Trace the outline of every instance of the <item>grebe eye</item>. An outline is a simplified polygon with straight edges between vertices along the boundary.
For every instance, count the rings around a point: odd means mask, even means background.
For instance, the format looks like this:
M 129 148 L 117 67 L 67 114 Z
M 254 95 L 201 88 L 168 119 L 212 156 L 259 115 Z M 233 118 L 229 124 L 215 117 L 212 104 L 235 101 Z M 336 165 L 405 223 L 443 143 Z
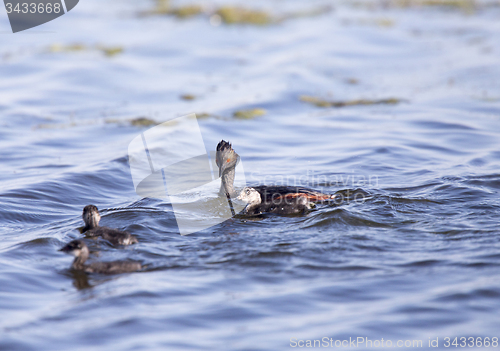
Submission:
M 226 161 L 228 164 L 230 161 L 229 157 Z

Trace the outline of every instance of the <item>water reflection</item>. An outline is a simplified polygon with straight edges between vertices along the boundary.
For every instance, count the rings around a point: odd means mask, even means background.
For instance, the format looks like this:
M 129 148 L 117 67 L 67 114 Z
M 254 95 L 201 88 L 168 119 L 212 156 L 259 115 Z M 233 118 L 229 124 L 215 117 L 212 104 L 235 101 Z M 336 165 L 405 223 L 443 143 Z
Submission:
M 70 273 L 71 277 L 73 280 L 73 286 L 79 290 L 87 289 L 92 287 L 94 286 L 89 283 L 88 275 L 84 272 L 80 270 L 70 269 Z

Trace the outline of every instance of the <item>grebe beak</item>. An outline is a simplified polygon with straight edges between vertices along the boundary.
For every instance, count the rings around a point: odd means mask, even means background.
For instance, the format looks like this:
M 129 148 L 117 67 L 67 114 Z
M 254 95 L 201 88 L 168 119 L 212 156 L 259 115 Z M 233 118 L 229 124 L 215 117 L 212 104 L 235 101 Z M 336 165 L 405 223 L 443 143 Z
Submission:
M 68 252 L 72 250 L 67 246 L 69 245 L 65 245 L 65 246 L 58 250 L 59 251 L 67 253 Z

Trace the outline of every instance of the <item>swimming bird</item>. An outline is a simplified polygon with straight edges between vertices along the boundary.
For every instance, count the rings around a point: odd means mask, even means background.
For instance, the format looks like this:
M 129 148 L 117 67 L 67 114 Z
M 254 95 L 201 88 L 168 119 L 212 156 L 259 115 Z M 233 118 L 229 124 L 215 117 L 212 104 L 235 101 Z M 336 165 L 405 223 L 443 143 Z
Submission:
M 264 186 L 245 187 L 239 194 L 238 199 L 247 202 L 247 206 L 243 209 L 242 214 L 257 215 L 265 213 L 288 214 L 301 214 L 314 207 L 315 202 L 329 201 L 335 199 L 335 195 L 326 194 L 310 189 L 302 187 L 286 186 Z M 216 163 L 219 168 L 219 175 L 221 178 L 221 185 L 220 192 L 229 197 L 234 197 L 237 193 L 234 187 L 235 168 L 240 158 L 228 142 L 222 140 L 217 146 Z
M 101 237 L 116 245 L 130 245 L 138 242 L 137 238 L 128 232 L 110 228 L 104 227 L 99 226 L 99 222 L 101 217 L 97 207 L 93 205 L 88 205 L 84 207 L 82 217 L 85 223 L 85 226 L 82 231 L 89 237 Z
M 127 261 L 97 262 L 86 264 L 85 263 L 89 256 L 89 251 L 87 246 L 83 240 L 73 240 L 58 251 L 61 251 L 76 256 L 71 267 L 76 270 L 80 270 L 89 273 L 114 274 L 132 272 L 140 270 L 142 266 L 139 262 Z

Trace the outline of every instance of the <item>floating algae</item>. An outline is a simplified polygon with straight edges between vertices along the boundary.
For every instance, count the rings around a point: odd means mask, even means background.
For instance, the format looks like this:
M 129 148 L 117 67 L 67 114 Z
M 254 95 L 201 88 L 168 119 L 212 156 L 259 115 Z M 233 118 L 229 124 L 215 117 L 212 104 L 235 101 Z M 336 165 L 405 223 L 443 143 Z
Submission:
M 220 16 L 222 22 L 226 24 L 243 24 L 264 25 L 268 25 L 274 22 L 272 16 L 268 13 L 264 11 L 260 10 L 254 10 L 236 6 L 221 6 L 215 13 Z
M 190 4 L 172 8 L 170 0 L 156 0 L 153 8 L 139 13 L 140 16 L 167 15 L 175 16 L 180 19 L 185 19 L 202 14 L 209 18 L 210 22 L 214 25 L 218 25 L 221 23 L 229 25 L 236 24 L 241 24 L 263 26 L 282 22 L 291 19 L 305 17 L 311 17 L 323 14 L 331 11 L 332 7 L 328 5 L 315 8 L 308 10 L 298 11 L 289 13 L 279 16 L 275 16 L 267 11 L 255 9 L 251 9 L 241 6 L 224 5 L 211 10 L 205 8 L 201 5 L 195 4 Z
M 171 15 L 181 19 L 183 19 L 195 16 L 201 14 L 203 10 L 202 6 L 195 4 L 188 5 L 177 7 L 170 7 L 170 0 L 156 0 L 155 5 L 151 10 L 140 13 L 144 16 L 153 15 Z
M 150 119 L 146 117 L 140 117 L 130 120 L 131 125 L 136 126 L 143 127 L 147 127 L 156 125 L 160 124 L 157 121 Z
M 300 101 L 312 104 L 318 107 L 342 107 L 362 105 L 390 104 L 397 104 L 403 101 L 397 98 L 391 98 L 374 100 L 364 99 L 353 100 L 341 101 L 331 101 L 312 96 L 303 95 L 299 97 Z
M 99 45 L 95 47 L 107 56 L 110 57 L 120 54 L 124 51 L 123 47 L 117 46 L 101 46 Z
M 392 0 L 393 4 L 398 7 L 413 7 L 434 6 L 447 7 L 460 9 L 464 10 L 468 10 L 476 7 L 476 0 Z
M 197 97 L 195 95 L 189 94 L 182 94 L 184 95 L 180 95 L 180 97 L 182 100 L 191 101 L 196 99 Z
M 195 113 L 197 119 L 201 119 L 214 118 L 220 119 L 220 117 L 216 115 L 210 113 L 202 112 L 200 113 Z
M 74 122 L 72 122 L 68 124 L 39 124 L 31 128 L 34 130 L 41 129 L 66 129 L 71 128 L 76 126 L 78 125 Z
M 155 12 L 159 14 L 163 14 L 168 13 L 168 12 L 170 9 L 170 0 L 156 0 L 155 2 L 155 6 L 153 10 Z
M 169 13 L 170 14 L 175 16 L 179 18 L 187 18 L 201 14 L 203 12 L 203 8 L 201 6 L 197 5 L 188 5 L 180 7 L 171 9 Z
M 465 13 L 474 13 L 478 8 L 497 7 L 500 5 L 499 1 L 482 2 L 475 0 L 386 0 L 382 1 L 367 2 L 363 1 L 352 1 L 351 5 L 358 7 L 361 7 L 369 9 L 384 8 L 412 8 L 431 7 L 453 9 L 457 9 L 462 11 Z
M 313 17 L 325 14 L 331 12 L 334 8 L 330 5 L 323 5 L 325 6 L 321 6 L 307 10 L 303 10 L 290 13 L 286 14 L 277 20 L 281 22 L 285 20 L 301 18 Z
M 65 45 L 58 44 L 54 44 L 49 46 L 47 51 L 51 53 L 66 53 L 77 52 L 92 51 L 96 51 L 96 50 L 101 52 L 108 57 L 111 57 L 121 53 L 124 51 L 124 48 L 120 46 L 106 46 L 100 45 L 88 46 L 78 43 L 73 44 Z
M 346 83 L 351 85 L 355 85 L 359 84 L 359 80 L 355 78 L 349 78 L 345 80 Z
M 65 45 L 57 44 L 53 44 L 48 47 L 47 51 L 52 53 L 65 52 L 75 52 L 84 51 L 88 50 L 88 47 L 83 44 L 77 43 L 73 44 Z
M 306 10 L 293 12 L 279 16 L 274 16 L 270 13 L 263 10 L 258 10 L 250 9 L 238 6 L 223 6 L 218 9 L 215 14 L 219 16 L 222 22 L 226 24 L 244 24 L 259 25 L 261 26 L 278 23 L 292 19 L 318 16 L 332 11 L 332 7 L 328 5 Z
M 264 109 L 260 108 L 256 108 L 252 109 L 235 111 L 233 114 L 233 117 L 239 119 L 253 119 L 253 118 L 265 115 L 268 112 Z
M 341 22 L 344 25 L 358 25 L 375 26 L 379 27 L 388 28 L 393 27 L 395 24 L 394 20 L 393 20 L 389 18 L 378 18 L 370 19 L 372 18 L 368 18 L 364 19 L 342 19 Z

